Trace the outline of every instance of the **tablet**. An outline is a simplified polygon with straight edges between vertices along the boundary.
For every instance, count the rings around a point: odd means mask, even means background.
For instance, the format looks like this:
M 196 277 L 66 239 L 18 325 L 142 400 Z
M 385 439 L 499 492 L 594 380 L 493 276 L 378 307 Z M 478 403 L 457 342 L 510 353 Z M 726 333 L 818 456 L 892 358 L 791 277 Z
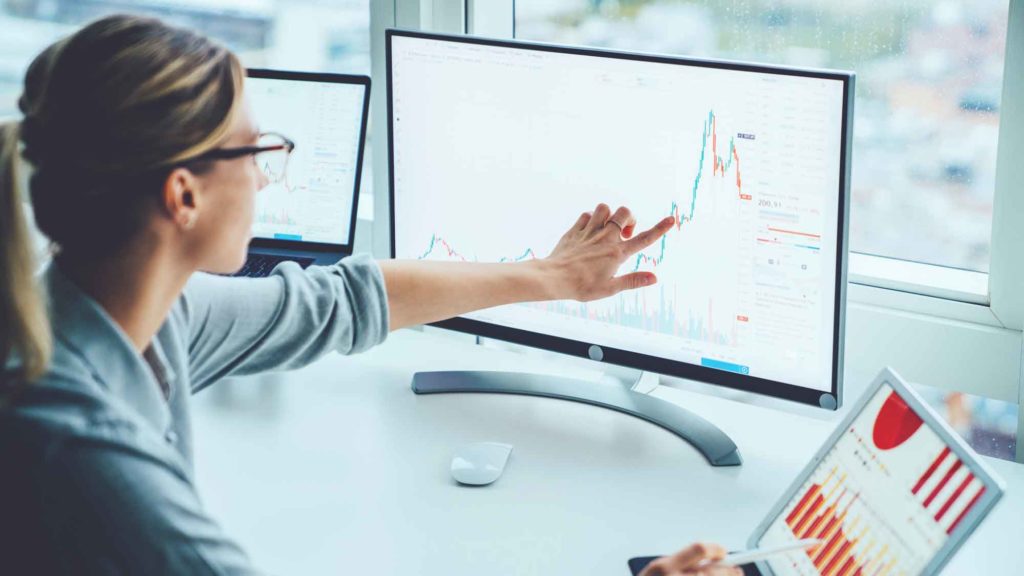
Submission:
M 782 576 L 906 575 L 935 574 L 963 543 L 1000 498 L 1004 490 L 1002 484 L 957 434 L 890 368 L 881 373 L 755 531 L 748 542 L 750 548 L 777 545 L 805 538 L 819 538 L 825 542 L 817 548 L 789 553 L 757 564 L 761 573 Z

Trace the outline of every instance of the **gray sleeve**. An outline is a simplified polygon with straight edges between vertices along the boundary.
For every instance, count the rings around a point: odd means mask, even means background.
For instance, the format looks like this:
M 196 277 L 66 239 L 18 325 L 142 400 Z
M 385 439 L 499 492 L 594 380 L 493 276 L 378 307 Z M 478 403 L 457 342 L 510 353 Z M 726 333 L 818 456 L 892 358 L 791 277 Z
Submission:
M 54 538 L 61 550 L 57 560 L 60 573 L 99 574 L 147 574 L 242 575 L 257 574 L 247 556 L 205 512 L 187 475 L 182 471 L 131 445 L 102 438 L 76 438 L 63 444 L 52 456 L 51 484 L 48 488 L 49 514 L 56 515 Z
M 188 282 L 181 301 L 189 330 L 189 358 L 193 392 L 223 377 L 302 367 L 331 350 L 346 354 L 360 352 L 384 341 L 389 327 L 387 300 L 383 276 L 377 263 L 367 255 L 352 256 L 332 266 L 314 266 L 304 270 L 292 262 L 281 263 L 268 278 L 237 278 L 198 273 Z

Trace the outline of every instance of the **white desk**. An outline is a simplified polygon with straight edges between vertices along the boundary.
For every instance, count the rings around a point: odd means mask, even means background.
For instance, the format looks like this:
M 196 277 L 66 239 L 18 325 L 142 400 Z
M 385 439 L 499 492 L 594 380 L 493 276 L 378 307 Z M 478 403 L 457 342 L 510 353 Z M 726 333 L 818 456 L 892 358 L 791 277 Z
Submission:
M 552 373 L 563 371 L 561 362 L 475 346 L 430 334 L 402 331 L 368 354 L 348 358 L 333 355 L 301 371 L 232 382 L 197 396 L 195 422 L 198 483 L 207 506 L 263 569 L 279 574 L 428 574 L 461 575 L 508 574 L 624 576 L 627 557 L 669 552 L 697 539 L 715 540 L 731 547 L 743 547 L 749 533 L 838 420 L 822 420 L 663 387 L 655 392 L 680 400 L 721 427 L 735 440 L 746 463 L 738 468 L 711 468 L 692 447 L 657 426 L 619 413 L 577 403 L 539 398 L 482 394 L 415 396 L 409 387 L 413 371 L 447 369 L 502 369 Z M 1008 494 L 949 566 L 948 574 L 1019 574 L 1024 561 L 1024 466 L 997 460 L 989 461 L 1008 486 Z M 447 473 L 452 452 L 459 444 L 492 439 L 516 445 L 506 474 L 486 488 L 459 488 Z

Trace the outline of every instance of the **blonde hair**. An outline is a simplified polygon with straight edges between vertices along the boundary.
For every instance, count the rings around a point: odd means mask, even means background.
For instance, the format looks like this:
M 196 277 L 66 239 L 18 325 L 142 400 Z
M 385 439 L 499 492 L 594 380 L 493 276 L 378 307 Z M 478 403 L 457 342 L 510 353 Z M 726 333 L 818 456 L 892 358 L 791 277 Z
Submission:
M 0 368 L 14 358 L 14 373 L 7 371 L 3 378 L 29 382 L 45 373 L 53 346 L 44 298 L 35 279 L 32 247 L 22 209 L 18 170 L 19 156 L 32 167 L 28 184 L 37 226 L 61 252 L 59 258 L 96 258 L 109 255 L 137 234 L 145 224 L 144 211 L 158 205 L 163 182 L 178 163 L 218 146 L 227 136 L 241 99 L 244 70 L 234 53 L 198 34 L 148 18 L 120 15 L 99 19 L 43 51 L 29 67 L 19 105 L 22 121 L 0 125 L 0 267 Z

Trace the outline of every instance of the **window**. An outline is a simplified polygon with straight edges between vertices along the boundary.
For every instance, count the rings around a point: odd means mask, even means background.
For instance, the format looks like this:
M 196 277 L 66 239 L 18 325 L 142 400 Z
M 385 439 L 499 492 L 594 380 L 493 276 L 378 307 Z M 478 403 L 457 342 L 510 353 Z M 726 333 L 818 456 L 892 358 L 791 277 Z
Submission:
M 1018 439 L 1018 405 L 959 392 L 942 391 L 926 385 L 916 384 L 915 389 L 936 412 L 942 416 L 959 435 L 980 454 L 1014 461 Z
M 985 272 L 989 269 L 998 130 L 1008 17 L 1008 0 L 926 0 L 896 3 L 774 0 L 517 0 L 515 4 L 515 33 L 518 38 L 663 53 L 727 58 L 800 66 L 852 69 L 858 73 L 855 113 L 851 213 L 851 250 L 863 253 Z
M 53 41 L 69 34 L 85 23 L 108 14 L 123 12 L 152 15 L 171 23 L 195 29 L 223 42 L 238 54 L 246 66 L 349 73 L 370 74 L 370 47 L 369 43 L 370 9 L 369 0 L 193 0 L 0 0 L 0 87 L 0 117 L 17 115 L 16 101 L 21 92 L 25 70 L 33 58 Z
M 370 0 L 0 0 L 0 118 L 18 116 L 17 100 L 22 90 L 25 71 L 33 58 L 52 42 L 73 32 L 84 23 L 114 13 L 129 13 L 151 15 L 173 24 L 197 30 L 222 42 L 238 54 L 246 66 L 299 70 L 361 74 L 370 74 Z M 361 186 L 363 194 L 372 189 L 372 172 L 369 168 L 372 149 L 368 142 Z M 279 131 L 287 133 L 287 127 L 276 127 Z
M 223 42 L 238 53 L 247 66 L 368 74 L 370 69 L 369 34 L 369 0 L 309 0 L 305 1 L 259 0 L 0 0 L 0 73 L 0 116 L 14 115 L 25 71 L 32 58 L 53 41 L 70 33 L 86 22 L 112 13 L 125 12 L 152 15 L 175 24 L 196 29 Z M 302 30 L 301 34 L 284 34 L 285 30 Z

